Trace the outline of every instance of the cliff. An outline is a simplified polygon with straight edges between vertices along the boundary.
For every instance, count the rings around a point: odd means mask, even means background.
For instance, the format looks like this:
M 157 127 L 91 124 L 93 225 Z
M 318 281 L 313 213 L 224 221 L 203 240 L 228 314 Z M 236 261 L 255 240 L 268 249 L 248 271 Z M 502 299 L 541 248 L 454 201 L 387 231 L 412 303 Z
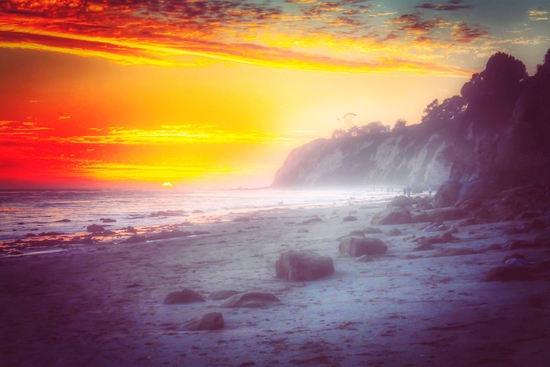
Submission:
M 404 185 L 408 183 L 423 189 L 429 184 L 435 187 L 441 186 L 436 199 L 437 206 L 448 206 L 460 200 L 475 198 L 487 198 L 502 190 L 527 184 L 550 185 L 550 49 L 534 76 L 528 76 L 523 62 L 503 53 L 497 53 L 488 60 L 485 70 L 473 76 L 461 89 L 461 94 L 445 100 L 441 104 L 436 100 L 427 106 L 421 124 L 405 127 L 389 133 L 363 133 L 358 135 L 316 140 L 293 150 L 275 176 L 272 187 L 348 185 Z
M 293 150 L 277 172 L 272 187 L 304 186 L 365 185 L 394 184 L 405 185 L 409 183 L 418 187 L 425 187 L 429 184 L 438 185 L 442 183 L 448 178 L 451 165 L 454 159 L 454 152 L 447 142 L 445 135 L 440 132 L 428 132 L 421 126 L 412 126 L 400 132 L 369 134 L 361 136 L 352 136 L 335 139 L 318 139 Z

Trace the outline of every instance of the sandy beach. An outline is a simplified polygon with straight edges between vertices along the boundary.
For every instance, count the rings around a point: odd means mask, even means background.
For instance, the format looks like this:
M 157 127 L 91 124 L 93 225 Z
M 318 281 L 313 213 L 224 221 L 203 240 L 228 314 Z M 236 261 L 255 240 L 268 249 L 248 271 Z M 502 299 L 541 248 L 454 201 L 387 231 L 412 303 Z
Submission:
M 415 251 L 417 237 L 431 235 L 421 231 L 428 223 L 377 226 L 383 233 L 366 235 L 383 240 L 388 245 L 388 252 L 361 262 L 339 254 L 338 245 L 341 237 L 370 226 L 373 215 L 385 208 L 386 204 L 349 203 L 343 206 L 262 210 L 234 217 L 242 219 L 225 222 L 190 224 L 184 230 L 209 232 L 201 235 L 136 243 L 103 243 L 72 248 L 68 251 L 30 256 L 11 257 L 0 260 L 0 344 L 3 366 L 293 366 L 547 366 L 550 359 L 550 278 L 546 272 L 531 280 L 511 281 L 483 281 L 489 269 L 501 265 L 505 257 L 516 253 L 524 256 L 527 264 L 537 266 L 550 256 L 549 247 L 506 250 L 509 240 L 532 240 L 535 232 L 508 234 L 513 222 L 488 223 L 459 227 L 452 242 L 436 244 L 434 250 Z M 289 249 L 310 250 L 333 259 L 335 272 L 319 280 L 304 282 L 291 282 L 275 278 L 275 263 L 281 253 Z M 260 308 L 219 308 L 221 301 L 208 299 L 210 293 L 221 290 L 270 292 L 282 301 Z M 181 328 L 185 322 L 211 312 L 221 312 L 225 321 L 223 329 L 211 331 L 188 331 Z M 184 289 L 192 289 L 207 299 L 204 303 L 164 304 L 165 295 Z M 474 250 L 462 255 L 441 250 L 465 248 Z M 303 223 L 317 215 L 322 221 Z M 356 217 L 357 221 L 342 221 L 348 215 Z M 397 227 L 403 234 L 387 235 Z M 444 221 L 449 228 L 458 221 Z

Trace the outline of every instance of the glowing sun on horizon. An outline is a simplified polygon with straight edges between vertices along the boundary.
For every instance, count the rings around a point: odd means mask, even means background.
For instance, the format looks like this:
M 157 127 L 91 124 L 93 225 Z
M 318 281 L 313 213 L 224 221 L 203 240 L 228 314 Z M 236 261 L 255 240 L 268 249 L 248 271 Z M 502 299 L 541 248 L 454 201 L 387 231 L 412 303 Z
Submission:
M 164 182 L 162 185 L 163 188 L 173 188 L 173 184 L 170 182 Z

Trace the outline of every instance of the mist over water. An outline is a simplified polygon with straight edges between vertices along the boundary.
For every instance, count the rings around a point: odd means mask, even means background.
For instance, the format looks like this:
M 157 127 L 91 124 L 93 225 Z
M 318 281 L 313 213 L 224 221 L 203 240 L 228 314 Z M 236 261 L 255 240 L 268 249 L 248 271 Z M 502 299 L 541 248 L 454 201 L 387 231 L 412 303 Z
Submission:
M 343 204 L 353 201 L 360 202 L 373 202 L 384 201 L 400 193 L 396 190 L 388 192 L 385 188 L 363 188 L 301 189 L 214 190 L 198 190 L 188 191 L 171 189 L 155 190 L 106 189 L 94 190 L 12 190 L 0 191 L 0 240 L 23 238 L 29 233 L 38 234 L 44 232 L 60 232 L 66 234 L 85 232 L 88 225 L 95 224 L 103 225 L 107 229 L 118 229 L 128 226 L 151 226 L 187 222 L 227 220 L 230 213 L 253 211 L 258 209 L 285 208 L 304 206 Z M 117 221 L 112 223 L 102 223 L 101 218 L 109 218 Z M 58 222 L 67 219 L 71 222 Z

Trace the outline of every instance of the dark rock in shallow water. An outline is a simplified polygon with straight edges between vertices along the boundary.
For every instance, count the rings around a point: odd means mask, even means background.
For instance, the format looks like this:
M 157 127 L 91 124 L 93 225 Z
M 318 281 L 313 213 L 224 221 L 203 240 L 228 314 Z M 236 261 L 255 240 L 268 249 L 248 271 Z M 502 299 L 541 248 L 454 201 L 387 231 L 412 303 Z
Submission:
M 68 219 L 63 219 L 61 220 L 56 221 L 53 223 L 68 223 L 72 221 Z
M 164 304 L 179 304 L 197 302 L 203 302 L 206 300 L 201 295 L 192 290 L 188 289 L 183 290 L 170 293 L 165 297 Z
M 164 230 L 158 233 L 147 236 L 147 240 L 158 240 L 175 238 L 180 237 L 185 237 L 190 236 L 193 234 L 191 232 L 178 230 L 179 229 L 174 229 L 170 231 L 167 231 Z
M 334 270 L 333 260 L 329 257 L 322 256 L 312 251 L 298 251 L 291 250 L 281 253 L 279 258 L 276 262 L 275 267 L 277 278 L 285 279 L 293 281 L 303 281 L 314 280 L 332 274 Z
M 87 227 L 87 232 L 95 233 L 98 232 L 103 232 L 105 230 L 103 226 L 95 224 L 93 224 L 88 226 Z
M 532 272 L 529 268 L 524 267 L 508 266 L 501 266 L 497 267 L 491 268 L 485 276 L 484 281 L 500 281 L 523 280 L 530 280 L 534 279 Z
M 280 304 L 280 300 L 275 296 L 269 293 L 255 292 L 248 292 L 244 293 L 237 294 L 227 299 L 220 304 L 220 307 L 225 308 L 238 308 L 242 307 L 247 308 L 255 308 L 264 307 L 270 304 L 275 302 Z
M 146 242 L 147 240 L 147 238 L 145 236 L 141 235 L 132 235 L 127 239 L 123 241 L 120 242 L 123 243 L 129 243 L 127 244 Z
M 182 326 L 182 330 L 196 331 L 207 330 L 218 330 L 224 328 L 224 319 L 222 313 L 216 312 L 212 312 L 214 313 L 209 313 L 204 315 L 200 320 L 193 319 L 188 321 Z
M 384 233 L 379 228 L 375 227 L 368 227 L 362 230 L 364 231 L 361 231 L 365 234 L 371 234 Z
M 406 224 L 411 223 L 411 217 L 410 213 L 406 210 L 400 207 L 392 207 L 374 215 L 371 221 L 371 225 L 378 225 L 401 224 Z
M 346 256 L 352 257 L 356 257 L 361 256 L 365 254 L 370 255 L 375 255 L 384 254 L 388 248 L 386 244 L 382 241 L 378 239 L 372 238 L 347 237 L 342 239 L 339 245 L 339 252 Z
M 116 220 L 111 218 L 100 218 L 100 221 L 103 223 L 112 223 L 116 222 Z
M 357 218 L 353 216 L 347 216 L 343 218 L 343 222 L 357 221 Z
M 218 290 L 220 291 L 215 291 L 210 293 L 207 298 L 211 300 L 224 300 L 233 296 L 237 294 L 243 293 L 245 292 L 233 290 Z
M 404 233 L 397 228 L 394 228 L 385 233 L 387 234 L 385 235 L 392 236 L 396 236 L 401 235 Z

